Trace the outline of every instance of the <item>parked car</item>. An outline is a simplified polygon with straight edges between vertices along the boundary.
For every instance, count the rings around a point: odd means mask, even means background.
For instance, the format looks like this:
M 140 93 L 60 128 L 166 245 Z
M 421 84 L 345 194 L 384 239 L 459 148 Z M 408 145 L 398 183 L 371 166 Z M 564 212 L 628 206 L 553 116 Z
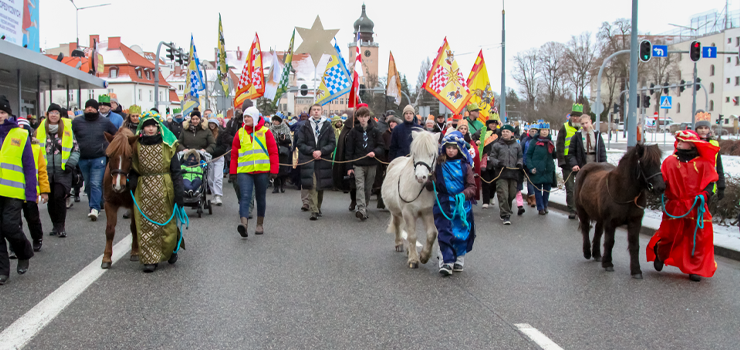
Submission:
M 619 124 L 618 122 L 617 130 L 620 131 L 624 131 L 624 124 L 625 123 L 621 122 Z

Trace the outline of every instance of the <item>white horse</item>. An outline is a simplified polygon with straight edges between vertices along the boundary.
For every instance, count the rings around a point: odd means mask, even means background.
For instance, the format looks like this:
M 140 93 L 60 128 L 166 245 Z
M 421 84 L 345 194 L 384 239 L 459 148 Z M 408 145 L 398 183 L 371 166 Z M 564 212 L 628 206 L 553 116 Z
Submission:
M 435 166 L 438 150 L 439 133 L 432 133 L 425 131 L 412 131 L 411 157 L 398 157 L 389 164 L 382 187 L 382 195 L 384 203 L 392 214 L 387 233 L 395 233 L 395 249 L 398 253 L 403 251 L 404 236 L 403 231 L 407 236 L 407 244 L 408 264 L 409 268 L 418 268 L 420 260 L 424 265 L 429 259 L 432 247 L 437 236 L 437 230 L 434 224 L 433 211 L 432 209 L 435 201 L 433 193 L 424 189 L 425 183 L 432 175 Z M 426 227 L 427 237 L 420 256 L 416 249 L 416 220 L 421 217 Z

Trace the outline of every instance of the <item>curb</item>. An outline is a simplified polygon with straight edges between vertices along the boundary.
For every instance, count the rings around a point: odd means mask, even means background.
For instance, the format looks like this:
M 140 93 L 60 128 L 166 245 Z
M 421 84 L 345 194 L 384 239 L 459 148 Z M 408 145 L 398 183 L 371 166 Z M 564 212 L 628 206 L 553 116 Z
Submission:
M 714 249 L 715 255 L 734 260 L 740 261 L 740 251 L 739 251 L 716 245 L 715 244 Z M 566 204 L 560 203 L 551 199 L 548 205 L 563 212 L 568 213 L 568 209 Z M 649 227 L 643 225 L 640 230 L 640 234 L 652 237 L 657 230 L 656 229 Z

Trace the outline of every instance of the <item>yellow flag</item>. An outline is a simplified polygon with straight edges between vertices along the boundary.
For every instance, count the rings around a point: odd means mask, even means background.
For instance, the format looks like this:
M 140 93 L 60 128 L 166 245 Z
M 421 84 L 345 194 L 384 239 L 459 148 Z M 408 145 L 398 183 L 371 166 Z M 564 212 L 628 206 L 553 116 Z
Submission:
M 423 86 L 428 91 L 455 114 L 459 114 L 466 105 L 471 96 L 468 86 L 463 74 L 460 70 L 448 43 L 445 37 L 442 46 L 441 46 L 430 70 L 427 74 L 427 78 Z
M 391 51 L 390 53 L 389 58 L 388 74 L 387 81 L 386 95 L 394 98 L 395 104 L 400 106 L 402 100 L 401 93 L 401 88 L 402 88 L 399 74 L 398 74 L 394 58 Z
M 475 62 L 467 81 L 467 84 L 470 90 L 471 96 L 469 102 L 472 103 L 476 103 L 480 109 L 478 120 L 484 123 L 493 112 L 492 111 L 494 103 L 494 96 L 491 87 L 487 71 L 481 50 Z

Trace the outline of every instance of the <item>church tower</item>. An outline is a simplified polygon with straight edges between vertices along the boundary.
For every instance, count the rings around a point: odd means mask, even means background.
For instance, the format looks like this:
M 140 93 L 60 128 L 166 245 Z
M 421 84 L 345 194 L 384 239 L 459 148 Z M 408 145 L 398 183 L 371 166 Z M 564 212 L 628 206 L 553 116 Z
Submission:
M 378 64 L 379 58 L 378 54 L 379 48 L 379 44 L 374 41 L 373 34 L 374 23 L 366 16 L 366 7 L 363 3 L 361 17 L 354 22 L 354 33 L 353 40 L 349 45 L 349 64 L 348 68 L 352 71 L 354 66 L 356 52 L 357 38 L 358 32 L 360 37 L 360 52 L 362 56 L 363 72 L 362 83 L 365 83 L 368 77 L 368 74 L 378 76 Z

